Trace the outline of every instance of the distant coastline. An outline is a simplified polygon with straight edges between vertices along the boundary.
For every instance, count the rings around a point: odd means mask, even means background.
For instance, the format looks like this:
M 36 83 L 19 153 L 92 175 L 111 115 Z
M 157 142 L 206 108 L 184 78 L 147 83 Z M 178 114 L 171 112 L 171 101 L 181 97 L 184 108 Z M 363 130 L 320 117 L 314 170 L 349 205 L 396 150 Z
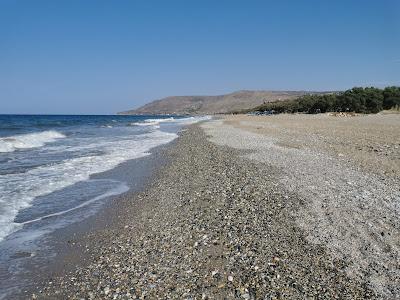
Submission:
M 340 112 L 347 111 L 361 113 L 375 113 L 385 109 L 400 107 L 400 87 L 392 86 L 381 89 L 370 87 L 364 88 L 356 87 L 352 89 L 344 91 L 325 91 L 321 92 L 311 91 L 240 91 L 224 95 L 210 96 L 172 96 L 153 101 L 136 109 L 120 112 L 119 115 L 204 115 L 235 113 L 245 113 L 255 111 L 260 111 L 291 112 L 304 112 L 309 113 L 335 111 Z
M 308 94 L 325 93 L 327 92 L 293 91 L 257 91 L 243 90 L 224 95 L 208 96 L 172 96 L 152 101 L 139 108 L 117 113 L 123 115 L 141 115 L 145 114 L 150 115 L 156 114 L 165 115 L 204 115 L 230 113 L 234 111 L 253 108 L 267 102 L 282 100 L 294 99 L 300 96 Z

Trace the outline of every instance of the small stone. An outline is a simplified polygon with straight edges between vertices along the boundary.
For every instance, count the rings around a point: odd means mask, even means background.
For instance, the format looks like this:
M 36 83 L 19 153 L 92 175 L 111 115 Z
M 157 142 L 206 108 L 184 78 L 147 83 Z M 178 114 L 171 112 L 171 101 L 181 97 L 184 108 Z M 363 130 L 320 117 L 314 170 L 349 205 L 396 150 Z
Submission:
M 107 286 L 104 290 L 104 294 L 107 295 L 109 294 L 110 290 L 111 289 Z
M 233 276 L 229 275 L 231 276 L 228 276 L 228 280 L 229 282 L 233 282 Z
M 245 299 L 250 299 L 250 295 L 247 293 L 246 293 L 241 296 Z

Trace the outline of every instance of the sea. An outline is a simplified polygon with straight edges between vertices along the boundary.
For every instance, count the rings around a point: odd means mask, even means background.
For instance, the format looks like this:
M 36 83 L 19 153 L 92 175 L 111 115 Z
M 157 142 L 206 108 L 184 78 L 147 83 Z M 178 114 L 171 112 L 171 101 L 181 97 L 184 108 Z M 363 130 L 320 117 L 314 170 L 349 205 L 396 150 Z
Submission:
M 104 176 L 97 178 L 93 175 L 111 170 L 126 162 L 151 155 L 152 149 L 168 143 L 174 140 L 184 125 L 190 124 L 210 118 L 204 117 L 107 115 L 103 116 L 83 115 L 0 115 L 0 282 L 0 299 L 4 298 L 12 289 L 19 288 L 11 278 L 24 270 L 15 258 L 33 256 L 40 250 L 37 241 L 55 230 L 79 221 L 92 215 L 98 211 L 105 199 L 126 192 L 130 189 L 130 184 L 117 176 Z

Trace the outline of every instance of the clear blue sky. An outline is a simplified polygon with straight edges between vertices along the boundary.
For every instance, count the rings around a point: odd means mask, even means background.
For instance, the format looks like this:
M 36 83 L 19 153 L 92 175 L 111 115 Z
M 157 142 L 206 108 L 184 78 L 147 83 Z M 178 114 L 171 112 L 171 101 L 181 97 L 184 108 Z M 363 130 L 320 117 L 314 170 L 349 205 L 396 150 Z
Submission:
M 400 0 L 373 0 L 257 1 L 189 1 L 154 1 L 48 0 L 0 0 L 0 113 L 111 113 L 132 108 L 154 99 L 171 95 L 204 94 L 220 94 L 243 89 L 298 90 L 336 90 L 368 85 L 380 86 L 400 85 Z

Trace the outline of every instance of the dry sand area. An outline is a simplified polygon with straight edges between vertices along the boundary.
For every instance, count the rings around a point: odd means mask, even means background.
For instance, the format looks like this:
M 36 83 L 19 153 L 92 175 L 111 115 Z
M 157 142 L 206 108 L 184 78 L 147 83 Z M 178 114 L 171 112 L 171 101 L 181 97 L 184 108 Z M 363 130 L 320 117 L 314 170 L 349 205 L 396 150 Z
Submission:
M 292 216 L 303 231 L 309 242 L 320 245 L 327 249 L 327 253 L 346 262 L 346 272 L 348 276 L 366 282 L 381 297 L 391 299 L 400 297 L 400 114 L 383 114 L 348 117 L 337 117 L 326 114 L 314 115 L 283 115 L 270 116 L 232 116 L 206 123 L 202 125 L 211 141 L 217 144 L 247 151 L 244 157 L 279 170 L 279 182 L 289 193 L 294 194 L 302 200 L 302 207 Z

